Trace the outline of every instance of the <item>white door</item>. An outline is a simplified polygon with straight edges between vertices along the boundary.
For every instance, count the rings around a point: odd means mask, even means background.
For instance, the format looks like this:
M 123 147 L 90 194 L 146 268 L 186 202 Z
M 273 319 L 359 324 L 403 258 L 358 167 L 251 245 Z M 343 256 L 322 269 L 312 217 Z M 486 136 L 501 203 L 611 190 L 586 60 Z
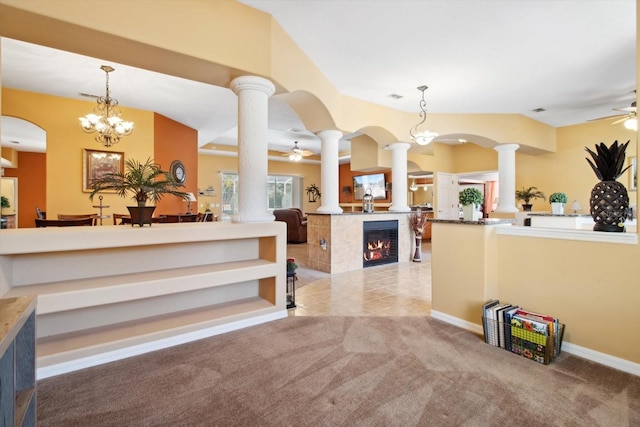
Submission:
M 458 179 L 457 175 L 448 173 L 442 173 L 438 172 L 436 175 L 436 198 L 437 202 L 436 209 L 436 218 L 441 219 L 448 219 L 455 220 L 459 219 L 459 214 Z

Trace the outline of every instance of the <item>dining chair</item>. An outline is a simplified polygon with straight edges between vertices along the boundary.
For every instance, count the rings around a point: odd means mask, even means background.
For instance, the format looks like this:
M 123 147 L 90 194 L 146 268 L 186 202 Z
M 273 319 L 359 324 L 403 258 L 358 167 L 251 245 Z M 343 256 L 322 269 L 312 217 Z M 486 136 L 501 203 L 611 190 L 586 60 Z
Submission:
M 98 214 L 58 214 L 58 220 L 71 220 L 88 218 L 92 218 L 93 220 L 92 226 L 96 226 L 97 225 L 97 221 L 99 217 Z
M 94 226 L 94 218 L 90 217 L 84 217 L 86 218 L 57 220 L 49 219 L 35 219 L 35 224 L 37 228 L 52 227 L 57 227 L 80 226 Z
M 123 225 L 127 223 L 130 223 L 130 218 L 131 218 L 129 214 L 121 214 L 115 213 L 111 216 L 113 216 L 113 221 L 114 225 Z

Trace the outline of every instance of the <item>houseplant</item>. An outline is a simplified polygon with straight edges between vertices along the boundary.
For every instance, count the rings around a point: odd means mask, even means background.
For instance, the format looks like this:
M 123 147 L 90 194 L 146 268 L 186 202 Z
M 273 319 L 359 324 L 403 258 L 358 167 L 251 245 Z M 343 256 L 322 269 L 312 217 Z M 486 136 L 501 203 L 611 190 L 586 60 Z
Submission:
M 623 168 L 625 159 L 625 152 L 629 142 L 619 145 L 617 140 L 608 147 L 602 142 L 596 145 L 596 153 L 585 146 L 586 151 L 590 154 L 593 160 L 585 158 L 600 181 L 594 187 L 591 192 L 590 203 L 590 211 L 595 223 L 593 231 L 616 232 L 625 232 L 624 224 L 629 206 L 629 199 L 627 191 L 624 185 L 616 181 L 630 166 Z
M 554 192 L 549 197 L 549 201 L 551 205 L 552 209 L 552 213 L 555 215 L 560 215 L 564 214 L 564 207 L 568 200 L 566 194 L 562 192 Z
M 2 209 L 7 208 L 11 208 L 10 203 L 8 198 L 4 196 L 0 196 L 0 206 Z M 6 228 L 7 226 L 7 219 L 5 218 L 0 218 L 0 227 L 2 228 Z
M 321 196 L 321 194 L 318 187 L 314 183 L 307 186 L 305 190 L 307 195 L 308 195 L 308 201 L 311 202 L 316 202 Z
M 521 200 L 525 202 L 522 205 L 524 211 L 531 211 L 532 205 L 530 202 L 533 199 L 541 199 L 545 200 L 547 198 L 543 192 L 537 190 L 537 187 L 532 186 L 527 188 L 524 187 L 520 190 L 516 190 L 515 195 L 517 200 Z
M 480 213 L 478 207 L 482 204 L 483 200 L 483 196 L 479 189 L 471 187 L 468 188 L 466 188 L 459 193 L 459 201 L 463 208 L 463 219 L 466 221 L 477 221 L 480 217 Z
M 101 177 L 92 181 L 91 185 L 92 191 L 89 196 L 91 201 L 97 193 L 104 191 L 114 191 L 121 197 L 132 195 L 138 206 L 128 208 L 131 215 L 131 223 L 140 225 L 147 224 L 151 225 L 151 219 L 155 206 L 146 206 L 147 200 L 156 203 L 161 200 L 164 195 L 170 194 L 187 200 L 189 194 L 178 189 L 184 186 L 176 182 L 170 172 L 164 170 L 149 157 L 144 163 L 131 159 L 125 161 L 125 172 L 107 173 Z

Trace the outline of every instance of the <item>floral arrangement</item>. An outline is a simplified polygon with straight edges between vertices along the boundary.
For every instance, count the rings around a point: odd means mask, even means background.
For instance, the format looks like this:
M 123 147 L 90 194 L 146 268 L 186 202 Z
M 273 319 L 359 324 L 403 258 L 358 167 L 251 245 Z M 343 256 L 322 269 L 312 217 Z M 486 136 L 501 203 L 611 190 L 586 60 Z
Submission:
M 408 216 L 409 225 L 414 234 L 418 237 L 422 236 L 427 223 L 427 213 L 420 210 L 415 211 L 417 212 L 413 212 Z

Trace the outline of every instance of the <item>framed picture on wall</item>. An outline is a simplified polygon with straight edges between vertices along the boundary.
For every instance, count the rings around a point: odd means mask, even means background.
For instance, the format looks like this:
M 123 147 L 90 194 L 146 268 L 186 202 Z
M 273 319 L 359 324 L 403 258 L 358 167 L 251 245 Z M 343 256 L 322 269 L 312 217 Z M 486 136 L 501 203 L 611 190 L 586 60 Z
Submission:
M 638 173 L 637 168 L 637 157 L 633 156 L 635 157 L 630 157 L 630 163 L 631 167 L 629 170 L 629 190 L 632 191 L 636 191 L 637 189 L 637 177 Z
M 92 192 L 91 184 L 93 180 L 98 179 L 108 173 L 122 173 L 124 169 L 124 152 L 116 152 L 87 149 L 83 149 L 83 192 Z

